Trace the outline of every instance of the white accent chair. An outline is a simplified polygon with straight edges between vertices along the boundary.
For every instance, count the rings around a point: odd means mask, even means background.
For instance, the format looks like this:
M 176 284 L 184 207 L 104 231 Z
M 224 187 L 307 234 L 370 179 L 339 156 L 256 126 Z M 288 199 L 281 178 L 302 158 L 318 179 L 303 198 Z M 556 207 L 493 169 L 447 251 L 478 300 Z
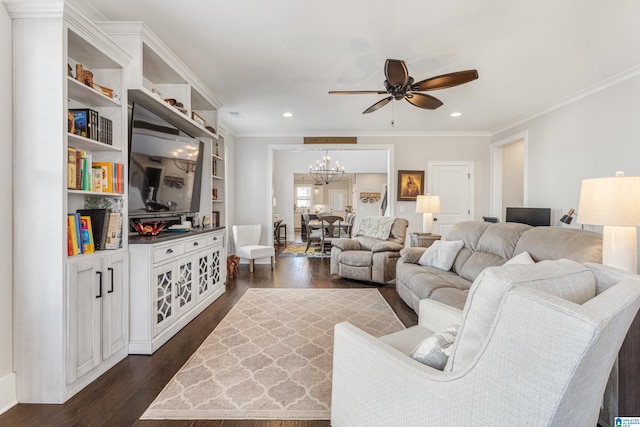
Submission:
M 273 269 L 275 264 L 275 251 L 274 246 L 260 245 L 260 240 L 262 231 L 262 227 L 259 223 L 254 225 L 234 225 L 232 228 L 236 255 L 240 258 L 249 260 L 250 273 L 254 271 L 254 260 L 261 258 L 270 257 L 271 261 L 271 269 Z
M 331 415 L 331 423 L 334 427 L 357 426 L 484 426 L 491 425 L 520 426 L 595 426 L 611 369 L 628 330 L 640 306 L 640 277 L 596 264 L 579 264 L 565 259 L 524 266 L 489 267 L 475 280 L 463 311 L 432 300 L 421 300 L 419 310 L 419 325 L 378 339 L 345 322 L 335 326 Z M 409 356 L 413 348 L 426 337 L 453 324 L 461 325 L 446 366 L 442 371 L 421 363 Z M 546 273 L 549 268 L 566 267 L 569 262 L 584 268 L 582 273 L 574 266 L 570 276 L 561 271 L 552 278 Z M 522 280 L 523 274 L 532 271 L 538 274 Z

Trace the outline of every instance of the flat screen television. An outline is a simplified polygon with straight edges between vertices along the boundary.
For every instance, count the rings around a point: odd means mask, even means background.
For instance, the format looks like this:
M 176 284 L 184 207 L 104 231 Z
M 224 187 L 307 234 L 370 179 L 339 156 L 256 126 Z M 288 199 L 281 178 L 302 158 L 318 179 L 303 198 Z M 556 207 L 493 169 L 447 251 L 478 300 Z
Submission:
M 129 147 L 129 197 L 128 210 L 130 218 L 139 218 L 165 216 L 160 214 L 181 214 L 199 211 L 201 189 L 204 143 L 192 137 L 139 104 L 134 103 L 131 111 Z
M 515 207 L 506 207 L 506 222 L 515 222 L 522 223 L 534 226 L 550 226 L 550 220 L 551 208 L 537 208 Z

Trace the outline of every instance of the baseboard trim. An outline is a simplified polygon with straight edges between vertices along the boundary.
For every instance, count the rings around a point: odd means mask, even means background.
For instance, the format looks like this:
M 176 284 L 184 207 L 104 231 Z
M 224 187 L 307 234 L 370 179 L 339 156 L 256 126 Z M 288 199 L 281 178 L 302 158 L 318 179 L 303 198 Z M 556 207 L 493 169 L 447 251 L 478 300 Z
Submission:
M 13 372 L 1 378 L 0 379 L 0 414 L 5 412 L 14 406 L 18 403 L 17 399 L 16 388 L 16 376 Z

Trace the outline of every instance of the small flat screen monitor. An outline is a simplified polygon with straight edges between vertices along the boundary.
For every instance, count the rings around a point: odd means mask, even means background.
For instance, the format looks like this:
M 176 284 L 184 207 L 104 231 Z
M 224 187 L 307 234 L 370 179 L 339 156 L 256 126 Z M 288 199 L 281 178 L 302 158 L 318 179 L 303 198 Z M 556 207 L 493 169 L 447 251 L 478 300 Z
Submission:
M 522 223 L 534 226 L 550 226 L 550 218 L 551 208 L 537 208 L 515 207 L 506 207 L 506 222 L 515 222 Z

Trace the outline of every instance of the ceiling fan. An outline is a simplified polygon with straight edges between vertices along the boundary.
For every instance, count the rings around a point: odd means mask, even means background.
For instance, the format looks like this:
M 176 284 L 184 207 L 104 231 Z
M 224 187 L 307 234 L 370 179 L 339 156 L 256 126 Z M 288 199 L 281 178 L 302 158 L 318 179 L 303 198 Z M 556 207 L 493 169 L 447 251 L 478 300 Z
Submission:
M 410 103 L 415 106 L 426 109 L 433 110 L 443 105 L 443 102 L 432 96 L 419 92 L 448 88 L 470 82 L 478 78 L 477 70 L 467 70 L 445 74 L 423 80 L 415 83 L 413 77 L 409 76 L 407 67 L 404 61 L 393 59 L 386 59 L 384 70 L 386 79 L 384 82 L 385 90 L 375 91 L 329 91 L 329 94 L 389 94 L 389 96 L 377 102 L 365 110 L 363 114 L 371 113 L 386 105 L 393 99 L 400 100 L 404 98 Z

